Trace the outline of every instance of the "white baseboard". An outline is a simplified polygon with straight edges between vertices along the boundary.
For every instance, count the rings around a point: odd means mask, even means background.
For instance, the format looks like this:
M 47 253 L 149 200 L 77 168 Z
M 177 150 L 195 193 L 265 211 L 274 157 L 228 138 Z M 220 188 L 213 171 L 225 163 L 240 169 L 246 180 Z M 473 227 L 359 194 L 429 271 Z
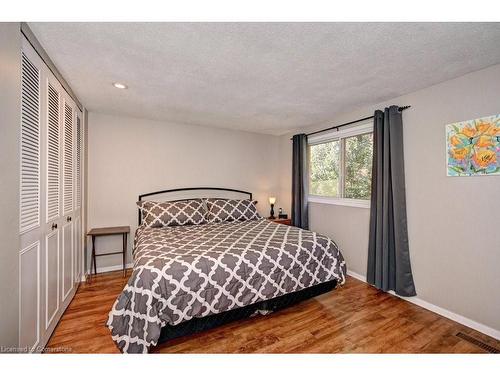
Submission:
M 500 331 L 493 328 L 480 323 L 458 314 L 423 300 L 417 297 L 404 297 L 396 295 L 393 291 L 389 291 L 390 294 L 414 304 L 454 321 L 492 337 L 500 341 Z M 348 275 L 361 281 L 366 283 L 366 277 L 362 275 L 352 271 L 347 270 Z
M 97 274 L 102 273 L 114 271 L 122 270 L 123 266 L 121 265 L 112 265 L 114 266 L 98 267 L 97 268 Z M 126 269 L 129 269 L 133 267 L 133 263 L 129 263 L 125 265 Z
M 366 277 L 360 274 L 354 272 L 350 270 L 347 270 L 347 274 L 350 276 L 359 280 L 366 283 Z

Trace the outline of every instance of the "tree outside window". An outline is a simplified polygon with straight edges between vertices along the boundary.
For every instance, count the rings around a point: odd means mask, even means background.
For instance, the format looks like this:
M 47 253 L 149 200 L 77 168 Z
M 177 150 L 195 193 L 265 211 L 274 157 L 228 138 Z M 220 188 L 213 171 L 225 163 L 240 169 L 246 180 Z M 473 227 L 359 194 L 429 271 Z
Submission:
M 362 200 L 370 200 L 373 145 L 373 133 L 365 133 L 342 137 L 322 143 L 310 145 L 309 151 L 310 195 L 323 197 L 342 198 Z

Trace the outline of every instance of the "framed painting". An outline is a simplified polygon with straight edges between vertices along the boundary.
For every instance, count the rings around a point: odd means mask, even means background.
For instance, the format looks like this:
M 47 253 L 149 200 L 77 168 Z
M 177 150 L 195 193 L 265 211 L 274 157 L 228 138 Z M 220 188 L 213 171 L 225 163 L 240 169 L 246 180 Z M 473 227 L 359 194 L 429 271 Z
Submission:
M 500 175 L 500 115 L 495 115 L 446 125 L 446 138 L 447 146 L 446 150 L 447 158 L 447 176 L 473 176 Z

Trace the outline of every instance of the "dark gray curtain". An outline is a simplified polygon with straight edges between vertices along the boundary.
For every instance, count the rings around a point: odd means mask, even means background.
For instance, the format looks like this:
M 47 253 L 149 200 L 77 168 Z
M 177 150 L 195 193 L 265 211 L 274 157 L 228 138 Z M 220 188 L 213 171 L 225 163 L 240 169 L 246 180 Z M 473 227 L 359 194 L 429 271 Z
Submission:
M 374 115 L 374 139 L 371 197 L 370 228 L 369 239 L 367 280 L 369 283 L 384 291 L 393 290 L 400 296 L 416 296 L 411 267 L 408 240 L 405 190 L 402 115 L 397 106 L 391 106 L 383 111 L 377 110 Z
M 307 162 L 307 134 L 299 134 L 292 137 L 293 145 L 292 176 L 292 225 L 305 229 L 308 229 L 308 185 Z

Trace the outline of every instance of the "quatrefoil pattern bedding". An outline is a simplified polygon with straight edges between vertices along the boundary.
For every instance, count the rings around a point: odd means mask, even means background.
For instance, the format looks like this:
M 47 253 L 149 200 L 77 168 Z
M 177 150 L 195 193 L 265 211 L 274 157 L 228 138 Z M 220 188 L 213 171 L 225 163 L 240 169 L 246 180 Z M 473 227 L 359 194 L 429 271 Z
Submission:
M 216 222 L 258 219 L 261 218 L 257 212 L 256 206 L 254 201 L 246 199 L 242 200 L 209 198 L 206 201 L 208 209 L 207 217 L 209 222 Z
M 166 226 L 172 226 L 191 225 L 202 224 L 206 222 L 206 210 L 204 205 L 202 199 L 192 199 L 188 200 L 167 202 L 141 201 L 137 202 L 139 208 L 143 219 L 144 226 L 155 228 Z
M 139 227 L 136 232 L 134 251 L 134 266 L 132 275 L 111 310 L 107 324 L 111 331 L 112 337 L 121 351 L 130 353 L 147 352 L 151 346 L 157 344 L 162 327 L 176 325 L 194 318 L 200 318 L 267 300 L 335 279 L 340 285 L 345 282 L 346 266 L 342 255 L 335 243 L 328 237 L 294 227 L 277 224 L 265 219 L 212 223 L 198 225 L 155 228 Z

